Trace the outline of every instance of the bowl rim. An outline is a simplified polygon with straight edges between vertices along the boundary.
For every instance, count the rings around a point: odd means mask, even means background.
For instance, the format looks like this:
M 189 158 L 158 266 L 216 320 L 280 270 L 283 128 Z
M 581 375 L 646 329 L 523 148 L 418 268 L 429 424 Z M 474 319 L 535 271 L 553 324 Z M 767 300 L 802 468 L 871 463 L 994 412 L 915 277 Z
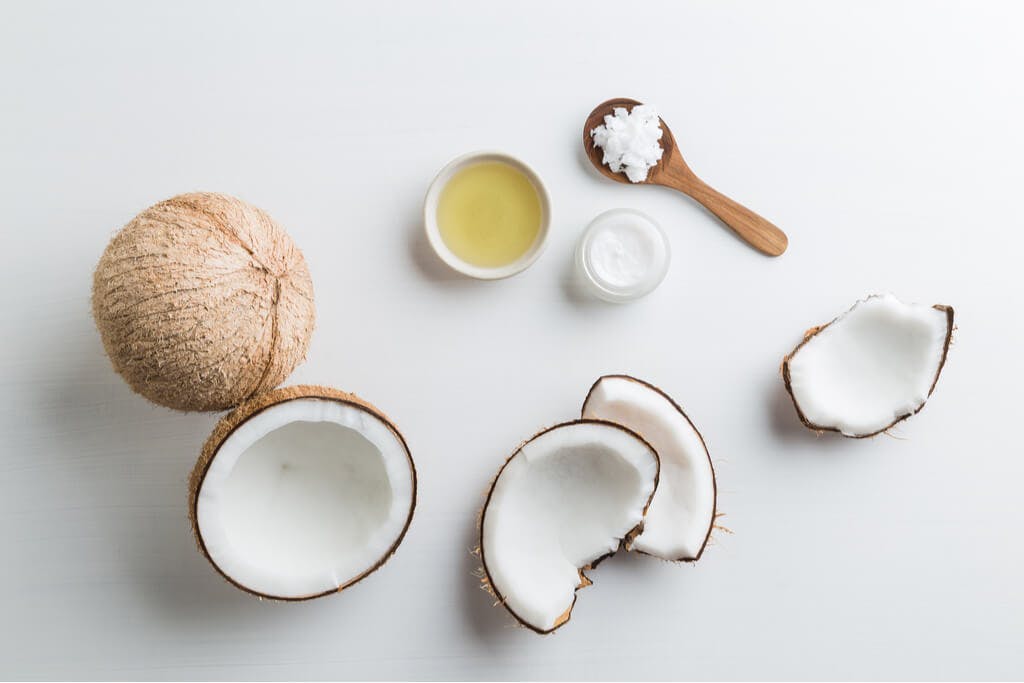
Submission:
M 457 272 L 476 279 L 491 280 L 507 278 L 522 272 L 537 260 L 546 247 L 550 230 L 550 199 L 545 186 L 537 172 L 528 164 L 515 156 L 497 150 L 479 150 L 460 155 L 448 162 L 436 175 L 428 188 L 423 205 L 423 224 L 427 239 L 433 250 L 444 263 Z M 486 267 L 468 263 L 454 254 L 448 247 L 441 236 L 436 217 L 438 200 L 441 192 L 456 172 L 473 165 L 495 161 L 511 166 L 524 174 L 536 191 L 541 205 L 541 219 L 537 237 L 527 251 L 512 263 L 497 267 Z

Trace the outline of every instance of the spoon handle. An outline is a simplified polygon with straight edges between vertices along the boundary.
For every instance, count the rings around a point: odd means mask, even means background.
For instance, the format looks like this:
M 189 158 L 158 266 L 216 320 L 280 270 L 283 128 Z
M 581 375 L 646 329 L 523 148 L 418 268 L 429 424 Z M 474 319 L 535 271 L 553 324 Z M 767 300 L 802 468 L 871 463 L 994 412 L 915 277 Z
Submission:
M 672 186 L 693 198 L 721 220 L 739 236 L 757 250 L 770 256 L 778 256 L 785 252 L 788 245 L 788 239 L 785 233 L 769 221 L 711 187 L 691 173 L 684 176 L 675 176 Z

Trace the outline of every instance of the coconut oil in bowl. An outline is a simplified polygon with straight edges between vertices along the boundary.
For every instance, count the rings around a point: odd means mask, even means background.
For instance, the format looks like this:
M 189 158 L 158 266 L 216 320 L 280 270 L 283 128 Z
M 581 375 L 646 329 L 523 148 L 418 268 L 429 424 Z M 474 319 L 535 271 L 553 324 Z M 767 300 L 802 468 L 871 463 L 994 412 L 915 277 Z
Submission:
M 467 155 L 452 162 L 439 173 L 428 192 L 424 210 L 424 221 L 429 242 L 442 260 L 455 270 L 479 279 L 495 279 L 509 276 L 524 270 L 539 256 L 547 236 L 549 220 L 549 201 L 544 187 L 536 173 L 523 162 L 504 154 L 490 152 Z

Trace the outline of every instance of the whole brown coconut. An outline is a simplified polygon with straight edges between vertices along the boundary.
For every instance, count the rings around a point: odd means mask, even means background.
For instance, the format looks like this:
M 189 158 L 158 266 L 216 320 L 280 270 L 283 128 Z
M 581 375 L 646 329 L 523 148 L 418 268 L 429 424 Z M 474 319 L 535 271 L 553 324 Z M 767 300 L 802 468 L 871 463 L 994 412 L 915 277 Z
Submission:
M 209 411 L 227 409 L 282 382 L 305 357 L 315 320 L 312 283 L 304 258 L 287 234 L 265 212 L 234 197 L 213 193 L 188 193 L 163 201 L 143 211 L 112 238 L 94 273 L 92 304 L 94 318 L 113 366 L 135 391 L 158 404 L 181 410 Z

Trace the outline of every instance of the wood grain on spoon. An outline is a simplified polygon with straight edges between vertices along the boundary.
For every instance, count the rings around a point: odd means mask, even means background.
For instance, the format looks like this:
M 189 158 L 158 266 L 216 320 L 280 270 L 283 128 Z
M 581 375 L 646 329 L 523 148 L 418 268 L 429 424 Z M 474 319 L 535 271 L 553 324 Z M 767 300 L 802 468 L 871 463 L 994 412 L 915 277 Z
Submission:
M 649 170 L 647 178 L 643 183 L 664 186 L 677 190 L 689 196 L 701 204 L 729 227 L 742 239 L 761 252 L 771 256 L 778 256 L 785 252 L 788 245 L 788 239 L 784 232 L 767 220 L 704 183 L 688 166 L 679 151 L 671 131 L 663 120 L 659 119 L 663 134 L 660 144 L 663 149 L 663 156 L 656 166 Z M 630 110 L 641 102 L 626 98 L 618 98 L 604 102 L 593 110 L 586 121 L 583 132 L 583 143 L 588 157 L 595 168 L 605 176 L 618 182 L 632 184 L 623 173 L 615 173 L 603 163 L 603 150 L 594 145 L 590 132 L 604 123 L 604 117 L 612 113 L 615 107 L 624 107 Z

